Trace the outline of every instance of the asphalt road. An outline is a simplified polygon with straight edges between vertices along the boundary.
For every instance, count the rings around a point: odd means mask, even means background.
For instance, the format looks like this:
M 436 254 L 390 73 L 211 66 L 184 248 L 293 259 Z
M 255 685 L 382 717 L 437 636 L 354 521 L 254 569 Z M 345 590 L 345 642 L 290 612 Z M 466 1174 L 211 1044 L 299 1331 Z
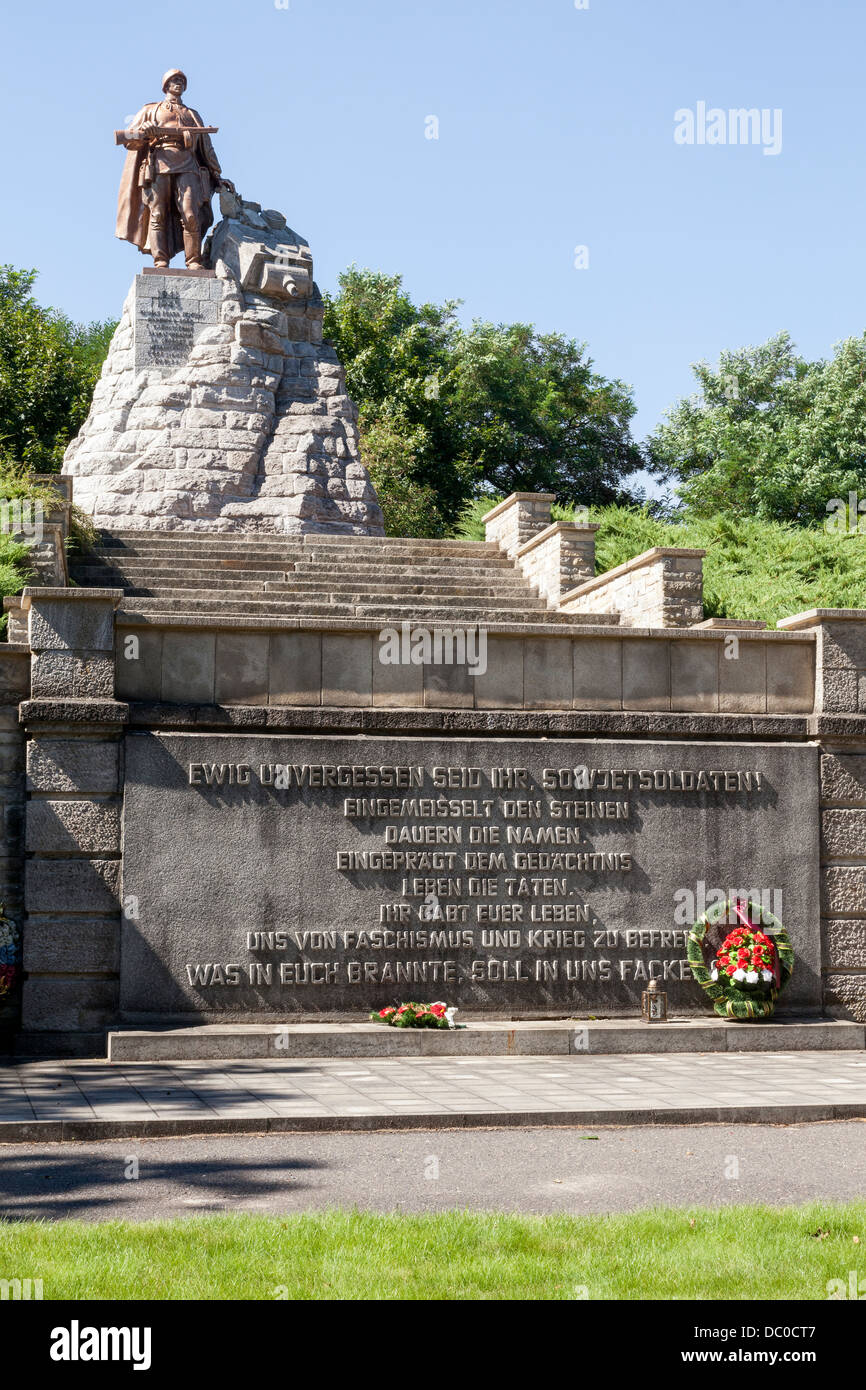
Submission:
M 215 1211 L 282 1213 L 332 1206 L 411 1211 L 457 1208 L 582 1213 L 628 1210 L 657 1204 L 714 1206 L 751 1202 L 790 1204 L 817 1199 L 849 1199 L 866 1196 L 866 1121 L 849 1121 L 783 1126 L 721 1125 L 583 1129 L 464 1130 L 286 1135 L 0 1146 L 0 1217 L 150 1220 Z

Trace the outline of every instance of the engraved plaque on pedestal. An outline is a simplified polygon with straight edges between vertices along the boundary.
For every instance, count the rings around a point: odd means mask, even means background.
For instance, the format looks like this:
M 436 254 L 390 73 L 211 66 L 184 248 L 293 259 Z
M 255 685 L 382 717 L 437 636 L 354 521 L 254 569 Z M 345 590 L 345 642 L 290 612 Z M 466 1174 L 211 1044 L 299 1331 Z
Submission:
M 192 348 L 203 329 L 219 323 L 219 302 L 223 289 L 217 279 L 199 275 L 157 274 L 137 275 L 134 314 L 134 371 L 161 371 L 167 373 L 186 364 Z

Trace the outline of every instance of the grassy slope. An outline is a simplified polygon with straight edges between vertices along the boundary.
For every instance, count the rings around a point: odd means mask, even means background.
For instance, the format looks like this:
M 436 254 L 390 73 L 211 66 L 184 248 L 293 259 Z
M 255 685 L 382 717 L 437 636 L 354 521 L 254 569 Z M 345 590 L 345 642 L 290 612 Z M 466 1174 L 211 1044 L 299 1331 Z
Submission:
M 597 536 L 597 571 L 601 573 L 653 546 L 680 546 L 705 549 L 704 572 L 705 616 L 766 620 L 772 628 L 780 618 L 814 607 L 866 607 L 866 535 L 855 533 L 838 536 L 819 529 L 804 529 L 757 521 L 734 522 L 725 517 L 675 524 L 659 521 L 638 510 L 610 507 L 591 509 L 590 520 L 602 524 Z M 469 508 L 459 534 L 468 539 L 484 539 L 480 518 L 493 503 L 485 501 Z M 556 519 L 571 519 L 571 511 L 555 507 L 553 513 Z
M 45 1299 L 412 1299 L 825 1299 L 829 1280 L 866 1275 L 866 1201 L 785 1208 L 656 1209 L 608 1216 L 533 1216 L 457 1211 L 423 1215 L 328 1211 L 273 1217 L 246 1215 L 205 1216 L 155 1223 L 0 1222 L 0 1269 L 43 1278 Z

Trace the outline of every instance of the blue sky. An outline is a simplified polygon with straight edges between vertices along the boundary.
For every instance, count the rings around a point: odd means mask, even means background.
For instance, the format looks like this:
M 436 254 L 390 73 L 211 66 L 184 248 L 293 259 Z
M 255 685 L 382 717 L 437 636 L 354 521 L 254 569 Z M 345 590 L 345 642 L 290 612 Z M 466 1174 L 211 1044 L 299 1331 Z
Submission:
M 163 70 L 181 65 L 191 79 L 186 99 L 221 131 L 214 141 L 225 171 L 246 198 L 280 209 L 312 245 L 317 281 L 326 290 L 349 262 L 400 273 L 415 299 L 462 298 L 465 319 L 526 320 L 586 341 L 599 370 L 632 384 L 639 410 L 635 433 L 643 436 L 677 398 L 693 389 L 689 363 L 788 329 L 807 356 L 826 356 L 836 341 L 866 328 L 866 124 L 862 107 L 866 6 L 857 0 L 595 0 L 582 10 L 571 0 L 288 0 L 209 0 L 208 4 L 82 0 L 6 6 L 0 194 L 0 260 L 40 269 L 39 297 L 81 319 L 116 316 L 142 257 L 112 234 L 122 157 L 111 132 L 145 101 L 157 99 Z M 775 157 L 752 145 L 677 145 L 674 113 L 702 101 L 711 107 L 782 110 L 782 150 Z M 589 269 L 574 268 L 576 246 L 589 247 Z M 439 139 L 425 138 L 429 116 L 439 119 Z

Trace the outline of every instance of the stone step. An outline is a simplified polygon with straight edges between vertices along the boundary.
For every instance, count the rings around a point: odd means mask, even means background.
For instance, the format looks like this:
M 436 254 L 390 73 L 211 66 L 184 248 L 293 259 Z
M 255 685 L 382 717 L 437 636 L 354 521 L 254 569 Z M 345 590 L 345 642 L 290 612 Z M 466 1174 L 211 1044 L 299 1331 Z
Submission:
M 92 557 L 84 563 L 113 566 L 123 568 L 129 565 L 152 566 L 212 567 L 229 570 L 240 568 L 326 571 L 332 573 L 381 571 L 394 574 L 419 572 L 446 573 L 455 571 L 495 575 L 522 572 L 508 561 L 485 561 L 464 557 L 420 557 L 405 560 L 386 557 L 377 560 L 372 557 L 342 557 L 338 560 L 320 553 L 300 556 L 282 551 L 267 553 L 240 552 L 236 555 L 228 556 L 216 551 L 207 554 L 177 552 L 158 557 L 150 555 L 129 555 L 119 559 L 101 555 Z
M 481 549 L 495 547 L 495 542 L 466 540 L 456 537 L 374 537 L 352 533 L 312 532 L 302 533 L 275 531 L 266 532 L 258 530 L 237 531 L 191 530 L 186 522 L 182 521 L 174 530 L 156 529 L 139 530 L 125 527 L 100 528 L 98 534 L 104 542 L 122 542 L 132 539 L 159 542 L 182 536 L 201 541 L 214 540 L 266 542 L 277 538 L 299 544 L 321 543 L 336 546 L 359 545 L 385 547 L 396 547 L 410 545 L 471 546 Z
M 298 1057 L 504 1056 L 621 1055 L 775 1052 L 863 1051 L 866 1034 L 864 1023 L 782 1014 L 769 1021 L 753 1023 L 727 1021 L 713 1016 L 673 1020 L 648 1025 L 639 1019 L 593 1020 L 473 1020 L 454 1030 L 397 1029 L 366 1022 L 343 1021 L 336 1023 L 297 1022 L 124 1029 L 109 1030 L 107 1041 L 108 1061 L 117 1063 L 252 1059 Z
M 443 606 L 434 602 L 390 605 L 371 603 L 362 599 L 317 604 L 305 599 L 291 600 L 280 598 L 264 601 L 249 597 L 234 598 L 226 596 L 208 599 L 197 597 L 151 596 L 124 597 L 122 606 L 126 612 L 204 614 L 216 616 L 223 614 L 246 614 L 251 616 L 358 617 L 380 618 L 396 625 L 405 620 L 445 624 L 512 623 L 522 621 L 524 613 L 528 620 L 573 623 L 573 617 L 528 606 L 513 608 L 489 605 L 473 605 L 462 602 Z
M 291 570 L 280 569 L 221 569 L 203 566 L 159 566 L 126 564 L 122 566 L 73 566 L 72 575 L 78 585 L 94 587 L 147 583 L 169 585 L 175 581 L 209 583 L 216 589 L 225 586 L 236 587 L 240 584 L 281 584 L 300 589 L 328 588 L 341 585 L 367 590 L 388 592 L 417 590 L 420 585 L 438 592 L 465 592 L 471 590 L 480 594 L 524 594 L 532 591 L 526 580 L 517 572 L 498 575 L 468 573 L 457 569 L 447 569 L 441 574 L 430 574 L 426 571 L 412 570 L 398 576 L 379 576 L 378 570 L 346 573 L 322 566 Z
M 409 602 L 450 600 L 472 602 L 482 607 L 515 607 L 547 610 L 546 602 L 531 591 L 509 589 L 504 592 L 495 587 L 464 586 L 453 584 L 400 586 L 396 593 L 394 585 L 354 584 L 347 580 L 326 586 L 322 581 L 295 583 L 244 581 L 218 584 L 211 578 L 184 575 L 172 580 L 149 580 L 147 576 L 135 579 L 114 577 L 90 582 L 91 587 L 119 588 L 125 595 L 179 597 L 196 594 L 231 597 L 245 594 L 261 598 L 269 594 L 290 598 L 294 596 L 314 604 L 327 604 L 333 601 L 356 602 L 392 599 Z
M 95 564 L 126 565 L 208 565 L 223 568 L 239 567 L 260 568 L 266 566 L 289 568 L 323 567 L 330 571 L 354 568 L 370 568 L 409 573 L 421 568 L 445 572 L 456 568 L 473 572 L 519 573 L 508 559 L 500 554 L 484 557 L 457 555 L 449 557 L 424 555 L 413 557 L 386 555 L 334 556 L 326 552 L 311 550 L 301 553 L 282 547 L 256 551 L 239 550 L 228 554 L 217 546 L 206 551 L 197 549 L 188 551 L 179 547 L 175 550 L 156 553 L 136 550 L 119 552 L 97 549 L 72 562 L 77 565 Z
M 367 580 L 385 579 L 396 584 L 417 579 L 439 580 L 451 577 L 494 584 L 512 582 L 526 585 L 527 581 L 518 570 L 481 567 L 463 564 L 440 566 L 421 565 L 405 566 L 363 564 L 339 566 L 324 563 L 300 564 L 284 557 L 268 559 L 247 556 L 242 564 L 219 564 L 213 556 L 205 561 L 175 557 L 161 566 L 144 559 L 115 564 L 94 562 L 87 566 L 73 565 L 73 573 L 77 574 L 85 569 L 122 574 L 133 572 L 157 575 L 174 572 L 215 572 L 226 577 L 248 571 L 255 573 L 268 570 L 271 578 L 295 575 L 302 577 L 330 579 L 335 576 L 348 575 Z
M 466 555 L 481 558 L 503 554 L 495 543 L 454 540 L 421 540 L 409 538 L 373 538 L 314 535 L 298 537 L 267 534 L 259 536 L 248 533 L 168 533 L 116 533 L 100 536 L 97 545 L 100 549 L 129 550 L 151 553 L 180 546 L 188 549 L 213 547 L 228 551 L 245 549 L 256 550 L 280 547 L 306 553 L 313 549 L 326 550 L 334 555 L 363 554 L 373 555 L 388 552 L 397 555 Z
M 470 612 L 483 622 L 491 612 L 506 613 L 513 619 L 520 620 L 522 614 L 533 614 L 533 621 L 547 616 L 549 611 L 542 601 L 514 601 L 509 603 L 492 599 L 475 600 L 460 596 L 408 595 L 399 602 L 388 602 L 384 597 L 349 591 L 294 594 L 290 591 L 278 594 L 272 602 L 262 590 L 228 590 L 215 597 L 211 589 L 178 588 L 167 590 L 129 589 L 122 590 L 124 606 L 143 601 L 162 607 L 176 603 L 183 605 L 205 601 L 218 605 L 229 603 L 246 607 L 282 611 L 284 604 L 290 604 L 295 612 L 328 614 L 333 612 L 368 611 L 374 615 L 384 612 L 392 614 L 438 611 L 446 612 L 446 600 L 465 614 Z
M 291 576 L 284 581 L 271 579 L 265 582 L 265 591 L 269 593 L 337 594 L 347 592 L 376 596 L 380 595 L 391 596 L 395 599 L 417 596 L 466 598 L 488 603 L 492 601 L 510 606 L 514 604 L 540 604 L 546 608 L 546 603 L 535 591 L 524 585 L 501 586 L 474 582 L 470 583 L 416 580 L 400 584 L 372 581 L 358 582 L 354 576 L 334 577 L 327 583 L 323 576 L 314 580 L 302 579 L 296 580 Z
M 216 589 L 224 584 L 235 587 L 239 584 L 262 584 L 283 578 L 286 571 L 276 567 L 269 569 L 220 570 L 212 568 L 185 567 L 127 566 L 108 566 L 87 565 L 71 567 L 71 574 L 78 585 L 88 587 L 98 587 L 140 583 L 150 581 L 169 584 L 174 580 L 208 583 Z

